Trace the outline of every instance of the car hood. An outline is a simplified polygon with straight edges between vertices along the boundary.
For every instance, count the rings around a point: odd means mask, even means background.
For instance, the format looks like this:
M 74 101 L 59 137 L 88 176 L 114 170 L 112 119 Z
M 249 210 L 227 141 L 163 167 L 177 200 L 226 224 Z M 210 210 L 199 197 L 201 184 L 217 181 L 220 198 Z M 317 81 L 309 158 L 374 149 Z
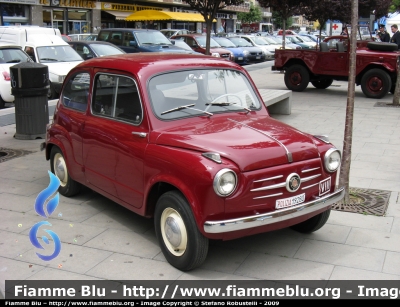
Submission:
M 289 162 L 288 154 L 292 156 L 293 162 L 311 159 L 319 157 L 319 153 L 317 148 L 310 136 L 295 129 L 268 116 L 260 116 L 253 118 L 237 115 L 211 118 L 207 122 L 201 121 L 193 122 L 178 126 L 162 132 L 155 141 L 158 145 L 169 146 L 194 150 L 201 152 L 217 152 L 222 156 L 235 162 L 242 171 L 248 171 L 265 168 L 273 166 L 285 164 Z
M 64 76 L 68 74 L 69 71 L 77 65 L 83 62 L 83 60 L 81 61 L 64 62 L 50 63 L 40 63 L 48 66 L 49 72 L 51 74 Z
M 244 56 L 243 51 L 243 49 L 234 47 L 225 47 L 227 48 L 223 48 L 230 51 L 236 56 Z

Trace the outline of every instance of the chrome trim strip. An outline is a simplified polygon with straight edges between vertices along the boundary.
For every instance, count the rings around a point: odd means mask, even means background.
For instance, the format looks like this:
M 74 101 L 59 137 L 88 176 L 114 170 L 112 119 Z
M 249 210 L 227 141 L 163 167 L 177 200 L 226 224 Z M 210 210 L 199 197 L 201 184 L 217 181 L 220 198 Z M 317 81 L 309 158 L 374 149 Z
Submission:
M 278 193 L 276 194 L 269 195 L 265 196 L 255 197 L 252 199 L 259 199 L 273 197 L 282 195 L 284 193 Z
M 301 189 L 303 190 L 313 187 L 319 184 L 321 182 L 317 182 L 317 183 L 304 187 Z
M 249 191 L 253 192 L 267 190 L 268 190 L 276 188 L 284 187 L 286 186 L 286 182 L 282 183 L 277 184 L 264 187 L 253 189 Z
M 241 125 L 248 128 L 258 132 L 272 139 L 280 145 L 286 151 L 286 155 L 288 159 L 288 162 L 293 162 L 292 157 L 292 155 L 284 144 L 274 137 L 262 131 L 245 124 L 238 121 L 236 121 L 232 119 L 227 119 L 233 122 Z
M 254 181 L 252 182 L 254 183 L 266 181 L 276 179 L 282 178 L 284 176 L 282 175 L 278 175 L 278 176 L 267 178 Z
M 278 223 L 290 219 L 296 218 L 313 212 L 322 209 L 326 208 L 339 201 L 344 197 L 345 191 L 343 187 L 330 194 L 316 200 L 301 204 L 294 207 L 286 208 L 272 212 L 258 215 L 249 216 L 241 218 L 217 221 L 205 221 L 203 228 L 206 233 L 223 233 L 251 228 Z
M 314 175 L 309 177 L 303 178 L 301 178 L 301 182 L 303 182 L 301 183 L 309 181 L 318 177 L 322 175 L 320 174 L 316 175 Z
M 309 169 L 307 170 L 303 170 L 302 173 L 310 172 L 316 170 L 320 169 L 320 167 L 316 167 L 316 168 Z

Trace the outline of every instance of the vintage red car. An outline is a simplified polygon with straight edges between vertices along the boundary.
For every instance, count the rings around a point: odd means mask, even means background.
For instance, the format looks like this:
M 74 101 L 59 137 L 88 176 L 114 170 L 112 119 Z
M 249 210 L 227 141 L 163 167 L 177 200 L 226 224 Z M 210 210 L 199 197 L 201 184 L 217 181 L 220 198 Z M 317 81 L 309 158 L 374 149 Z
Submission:
M 304 232 L 312 232 L 323 226 L 328 218 L 332 204 L 343 198 L 344 188 L 334 188 L 342 154 L 329 141 L 326 136 L 315 136 L 304 133 L 270 117 L 248 72 L 233 62 L 210 56 L 155 53 L 141 53 L 96 58 L 78 65 L 67 75 L 52 121 L 48 126 L 46 140 L 42 145 L 53 172 L 60 180 L 59 193 L 72 197 L 84 185 L 142 216 L 154 217 L 156 233 L 162 250 L 169 263 L 180 270 L 190 270 L 201 265 L 207 256 L 209 238 L 227 240 L 288 227 Z

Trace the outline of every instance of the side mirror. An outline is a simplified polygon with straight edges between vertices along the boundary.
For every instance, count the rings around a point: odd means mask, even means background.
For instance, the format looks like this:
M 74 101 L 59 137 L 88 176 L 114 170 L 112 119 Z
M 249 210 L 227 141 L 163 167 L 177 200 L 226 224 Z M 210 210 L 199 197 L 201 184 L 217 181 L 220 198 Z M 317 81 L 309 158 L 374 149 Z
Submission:
M 136 47 L 138 47 L 138 45 L 136 41 L 130 41 L 129 44 L 129 46 Z
M 174 40 L 170 40 L 170 42 L 174 45 L 175 45 L 175 41 Z

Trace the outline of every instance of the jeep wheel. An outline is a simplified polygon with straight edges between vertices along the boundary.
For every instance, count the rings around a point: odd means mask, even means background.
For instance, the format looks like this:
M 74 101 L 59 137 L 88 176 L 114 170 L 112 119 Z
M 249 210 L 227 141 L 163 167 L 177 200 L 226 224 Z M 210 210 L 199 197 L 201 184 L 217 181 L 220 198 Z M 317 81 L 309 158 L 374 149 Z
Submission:
M 331 209 L 328 210 L 317 215 L 305 221 L 295 225 L 291 226 L 292 229 L 302 233 L 310 233 L 318 230 L 319 229 L 324 226 L 328 219 L 329 218 Z
M 320 89 L 325 89 L 329 87 L 333 82 L 333 79 L 318 79 L 320 80 L 311 81 L 311 83 L 315 88 Z
M 288 68 L 285 73 L 284 80 L 286 85 L 289 90 L 300 92 L 306 89 L 308 85 L 309 81 L 309 74 L 307 70 L 304 66 L 300 65 L 293 65 Z
M 374 68 L 366 72 L 363 76 L 361 80 L 361 87 L 363 92 L 366 97 L 371 98 L 379 99 L 385 96 L 389 91 L 391 89 L 392 83 L 390 76 L 383 70 L 378 68 Z
M 170 191 L 162 195 L 157 202 L 154 221 L 156 234 L 162 251 L 168 262 L 173 266 L 183 271 L 189 271 L 201 265 L 206 258 L 208 251 L 208 239 L 202 235 L 198 229 L 193 215 L 190 206 L 184 197 L 178 191 Z
M 2 98 L 0 94 L 0 109 L 6 108 L 5 107 L 5 102 Z
M 398 49 L 398 45 L 394 43 L 382 42 L 369 42 L 368 41 L 367 48 L 371 50 L 382 51 L 397 51 Z

